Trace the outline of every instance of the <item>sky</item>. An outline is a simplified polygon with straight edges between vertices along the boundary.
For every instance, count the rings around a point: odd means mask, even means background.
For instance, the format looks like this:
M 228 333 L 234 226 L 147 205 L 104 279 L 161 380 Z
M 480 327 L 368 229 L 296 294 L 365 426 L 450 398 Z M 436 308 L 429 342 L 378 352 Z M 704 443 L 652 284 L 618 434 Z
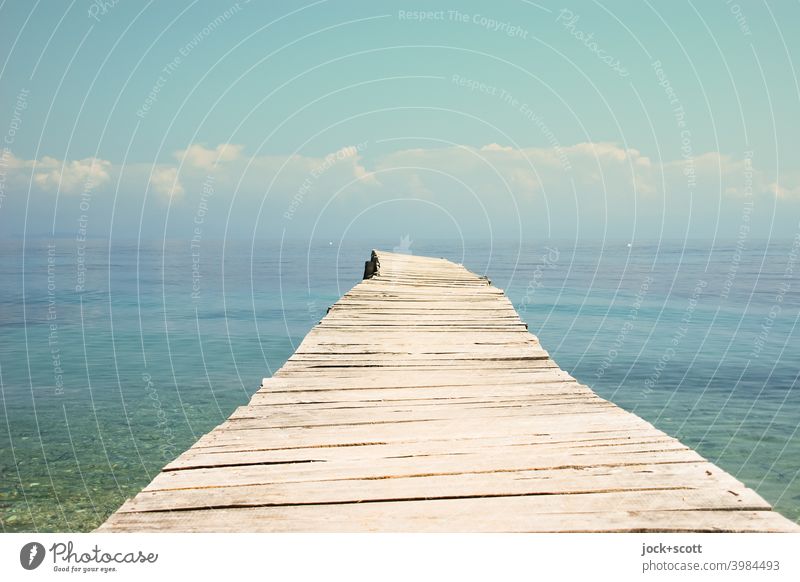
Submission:
M 769 1 L 588 1 L 406 2 L 360 1 L 274 2 L 83 0 L 6 0 L 0 3 L 0 238 L 269 238 L 332 239 L 374 237 L 548 239 L 786 239 L 800 234 L 800 85 L 798 81 L 800 3 Z

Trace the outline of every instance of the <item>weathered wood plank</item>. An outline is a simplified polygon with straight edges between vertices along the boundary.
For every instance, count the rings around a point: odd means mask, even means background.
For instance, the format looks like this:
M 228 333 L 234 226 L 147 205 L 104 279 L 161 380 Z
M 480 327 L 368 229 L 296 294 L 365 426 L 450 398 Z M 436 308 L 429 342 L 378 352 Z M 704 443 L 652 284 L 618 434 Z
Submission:
M 663 532 L 770 532 L 787 530 L 787 520 L 774 511 L 731 511 L 678 509 L 649 511 L 619 507 L 588 513 L 534 513 L 526 507 L 527 497 L 458 500 L 441 500 L 288 507 L 231 508 L 172 512 L 136 513 L 116 513 L 97 531 L 104 532 L 151 532 L 174 531 L 197 532 L 373 532 L 385 531 L 404 532 Z
M 587 448 L 592 447 L 616 447 L 624 444 L 653 445 L 675 442 L 672 438 L 657 431 L 639 431 L 591 433 L 576 433 L 554 436 L 525 437 L 513 436 L 454 439 L 447 438 L 403 441 L 391 443 L 366 443 L 324 447 L 310 447 L 298 446 L 243 450 L 212 451 L 194 448 L 188 450 L 166 466 L 165 471 L 193 468 L 209 468 L 219 466 L 253 465 L 313 460 L 323 461 L 350 460 L 372 461 L 389 458 L 442 455 L 461 455 L 466 453 L 483 452 L 491 455 L 499 449 L 523 446 L 549 446 L 549 450 L 555 450 L 559 447 Z
M 663 463 L 698 463 L 704 461 L 698 454 L 674 441 L 642 444 L 620 445 L 612 447 L 586 447 L 582 449 L 573 447 L 550 448 L 538 446 L 519 446 L 512 454 L 495 448 L 493 457 L 489 458 L 484 450 L 454 454 L 409 454 L 399 457 L 372 458 L 368 464 L 364 458 L 345 459 L 347 451 L 327 449 L 324 456 L 317 451 L 305 451 L 294 460 L 260 465 L 243 465 L 233 469 L 228 465 L 222 467 L 161 472 L 145 490 L 157 489 L 244 485 L 264 483 L 360 479 L 393 479 L 402 477 L 476 473 L 481 474 L 538 471 L 550 471 L 567 468 L 623 467 Z
M 533 513 L 547 513 L 555 511 L 588 513 L 614 507 L 625 508 L 632 498 L 636 500 L 638 509 L 643 511 L 689 509 L 742 510 L 769 510 L 769 505 L 751 490 L 732 486 L 716 480 L 698 481 L 684 475 L 685 484 L 681 485 L 677 476 L 671 479 L 637 475 L 631 476 L 631 485 L 621 490 L 617 477 L 572 477 L 540 480 L 521 470 L 516 476 L 503 473 L 432 476 L 428 477 L 313 482 L 297 482 L 252 486 L 208 487 L 201 489 L 183 489 L 143 492 L 122 507 L 120 512 L 141 512 L 233 507 L 291 506 L 425 500 L 430 499 L 459 499 L 529 496 L 528 510 Z M 725 496 L 712 490 L 727 488 Z

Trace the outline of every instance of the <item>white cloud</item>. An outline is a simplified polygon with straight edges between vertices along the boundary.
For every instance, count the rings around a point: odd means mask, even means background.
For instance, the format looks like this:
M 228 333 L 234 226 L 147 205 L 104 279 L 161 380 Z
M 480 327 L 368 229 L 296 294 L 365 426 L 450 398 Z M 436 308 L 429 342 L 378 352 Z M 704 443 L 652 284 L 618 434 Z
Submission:
M 191 224 L 209 176 L 213 176 L 214 204 L 231 210 L 232 221 L 252 226 L 252 219 L 268 230 L 286 225 L 286 209 L 293 209 L 291 227 L 298 232 L 319 218 L 334 229 L 358 216 L 365 225 L 374 209 L 382 224 L 403 224 L 406 232 L 447 232 L 456 226 L 464 232 L 481 232 L 481 228 L 516 229 L 521 222 L 526 233 L 577 232 L 600 235 L 635 228 L 637 232 L 683 236 L 690 224 L 693 234 L 704 235 L 705 225 L 719 223 L 721 232 L 736 236 L 744 197 L 751 197 L 757 210 L 752 216 L 767 216 L 761 228 L 770 230 L 775 207 L 782 205 L 777 219 L 790 220 L 800 201 L 800 172 L 769 174 L 758 168 L 758 161 L 712 152 L 697 154 L 692 160 L 672 159 L 666 161 L 649 158 L 639 150 L 612 143 L 602 142 L 549 147 L 520 148 L 501 143 L 385 151 L 382 145 L 363 144 L 332 149 L 331 153 L 245 156 L 241 146 L 192 146 L 182 152 L 184 162 L 150 163 L 138 162 L 122 167 L 101 159 L 60 160 L 50 157 L 34 160 L 20 159 L 5 149 L 0 160 L 0 172 L 4 172 L 4 213 L 25 211 L 24 197 L 32 183 L 43 228 L 51 228 L 54 193 L 83 191 L 87 180 L 108 189 L 119 183 L 117 198 L 97 196 L 91 210 L 98 216 L 114 202 L 137 214 L 145 203 L 150 213 L 162 210 L 143 198 L 147 190 L 163 204 L 181 200 L 176 216 L 181 216 L 181 225 Z M 62 215 L 71 219 L 67 211 L 79 202 L 65 198 Z M 696 183 L 692 191 L 688 186 L 687 170 L 690 164 Z M 218 156 L 226 163 L 213 164 Z
M 16 157 L 11 151 L 4 151 L 3 161 L 9 175 L 9 180 L 16 188 L 24 188 L 30 181 L 41 190 L 53 193 L 57 191 L 66 194 L 76 194 L 93 190 L 109 181 L 112 168 L 111 162 L 98 158 L 91 157 L 78 160 L 64 161 L 48 156 L 44 157 L 40 160 L 28 160 Z
M 365 166 L 362 157 L 365 145 L 345 146 L 335 151 L 321 156 L 289 155 L 259 155 L 239 162 L 228 167 L 222 172 L 215 172 L 215 176 L 222 180 L 227 176 L 233 178 L 234 186 L 238 186 L 243 190 L 252 190 L 264 193 L 268 187 L 270 196 L 279 196 L 288 192 L 293 196 L 301 187 L 309 195 L 314 196 L 316 192 L 329 192 L 338 190 L 348 184 L 350 189 L 380 186 L 380 183 L 372 171 Z
M 511 152 L 515 151 L 513 147 L 509 146 L 502 146 L 496 143 L 493 143 L 482 146 L 480 149 L 482 151 L 496 151 Z
M 178 177 L 178 170 L 174 167 L 160 166 L 153 168 L 150 178 L 150 183 L 156 193 L 164 196 L 169 199 L 180 198 L 186 192 Z
M 772 183 L 770 186 L 770 190 L 776 197 L 784 199 L 793 198 L 800 198 L 800 185 L 796 185 L 792 187 L 783 186 L 777 183 Z
M 599 187 L 618 194 L 623 187 L 627 193 L 635 183 L 638 194 L 651 194 L 654 189 L 652 161 L 635 149 L 627 149 L 612 143 L 581 143 L 556 149 L 548 147 L 519 148 L 493 143 L 477 148 L 469 146 L 457 146 L 435 149 L 407 149 L 390 154 L 379 161 L 380 169 L 409 167 L 430 169 L 430 172 L 413 170 L 420 180 L 431 179 L 432 172 L 440 172 L 469 185 L 473 190 L 496 193 L 508 189 L 513 195 L 526 197 L 560 190 L 573 179 L 578 187 Z
M 93 157 L 70 161 L 63 161 L 47 156 L 38 161 L 28 161 L 16 159 L 18 168 L 29 168 L 33 170 L 33 183 L 43 190 L 58 191 L 67 194 L 75 194 L 92 190 L 105 183 L 110 179 L 111 162 Z
M 780 199 L 800 199 L 800 180 L 785 179 L 780 183 L 774 182 L 768 185 L 768 190 Z
M 751 196 L 773 195 L 783 198 L 800 198 L 800 180 L 792 176 L 782 176 L 780 186 L 773 183 L 749 160 L 713 152 L 698 154 L 693 158 L 662 161 L 650 159 L 639 150 L 608 142 L 584 142 L 558 148 L 542 147 L 520 148 L 494 143 L 478 147 L 460 146 L 432 149 L 412 148 L 391 153 L 378 160 L 377 167 L 382 171 L 396 169 L 386 181 L 398 188 L 405 179 L 408 191 L 437 193 L 441 190 L 429 184 L 437 180 L 435 173 L 443 173 L 469 185 L 474 190 L 495 196 L 508 189 L 517 197 L 546 196 L 549 200 L 561 196 L 589 199 L 597 196 L 611 200 L 653 199 L 660 196 L 674 201 L 686 197 L 691 189 L 695 195 L 710 200 Z M 576 186 L 575 194 L 569 186 L 572 181 Z
M 237 160 L 241 157 L 243 146 L 234 144 L 222 143 L 211 149 L 199 144 L 192 144 L 185 150 L 179 150 L 174 153 L 175 158 L 183 161 L 190 166 L 207 170 L 211 169 L 215 166 L 222 162 L 229 162 Z
M 31 180 L 39 190 L 73 194 L 108 183 L 113 175 L 121 175 L 122 191 L 139 191 L 148 181 L 154 191 L 170 201 L 188 192 L 200 192 L 207 172 L 213 171 L 217 188 L 274 199 L 291 199 L 301 188 L 304 199 L 325 198 L 349 184 L 340 197 L 357 191 L 385 197 L 410 196 L 435 201 L 478 196 L 486 205 L 513 197 L 517 200 L 569 200 L 571 204 L 610 202 L 630 203 L 639 198 L 662 206 L 661 199 L 675 203 L 688 201 L 687 170 L 690 164 L 696 179 L 694 194 L 709 200 L 741 198 L 746 195 L 776 197 L 780 199 L 800 199 L 800 176 L 782 175 L 778 181 L 759 170 L 748 160 L 711 152 L 696 155 L 692 160 L 653 161 L 639 150 L 608 142 L 584 142 L 566 146 L 520 148 L 492 142 L 478 147 L 457 145 L 441 148 L 412 148 L 371 156 L 370 164 L 363 160 L 370 144 L 349 145 L 325 155 L 273 155 L 243 156 L 243 145 L 224 143 L 211 147 L 195 143 L 173 155 L 182 162 L 180 176 L 176 166 L 165 164 L 152 165 L 139 163 L 123 168 L 97 157 L 63 161 L 48 156 L 38 160 L 21 160 L 8 151 L 4 158 L 9 184 L 24 189 Z

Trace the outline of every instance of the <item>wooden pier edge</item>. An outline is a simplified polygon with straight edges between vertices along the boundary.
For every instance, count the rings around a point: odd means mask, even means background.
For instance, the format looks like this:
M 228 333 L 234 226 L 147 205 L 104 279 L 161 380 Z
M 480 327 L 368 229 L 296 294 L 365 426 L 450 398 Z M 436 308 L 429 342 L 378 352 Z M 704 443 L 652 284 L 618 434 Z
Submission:
M 265 380 L 251 400 L 168 465 L 139 494 L 124 503 L 96 532 L 278 532 L 282 531 L 539 532 L 800 532 L 800 526 L 777 513 L 753 490 L 651 424 L 605 400 L 558 367 L 520 319 L 507 297 L 487 280 L 454 263 L 440 259 L 373 251 L 362 281 L 340 299 L 274 376 Z

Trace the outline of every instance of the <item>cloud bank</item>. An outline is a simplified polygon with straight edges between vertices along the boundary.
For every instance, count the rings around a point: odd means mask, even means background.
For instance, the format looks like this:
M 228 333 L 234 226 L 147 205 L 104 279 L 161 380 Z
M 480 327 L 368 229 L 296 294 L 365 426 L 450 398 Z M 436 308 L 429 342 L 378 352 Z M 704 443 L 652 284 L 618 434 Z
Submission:
M 169 205 L 176 220 L 191 216 L 200 197 L 213 181 L 219 216 L 243 224 L 257 231 L 260 223 L 269 223 L 270 233 L 286 227 L 309 229 L 313 224 L 350 225 L 379 206 L 396 209 L 379 220 L 406 222 L 406 229 L 425 224 L 423 213 L 438 214 L 438 224 L 453 224 L 467 233 L 486 228 L 516 236 L 518 230 L 553 234 L 554 224 L 581 235 L 601 235 L 615 229 L 644 230 L 653 236 L 689 234 L 693 223 L 736 225 L 743 202 L 773 208 L 778 204 L 800 205 L 800 178 L 796 175 L 771 176 L 759 168 L 753 156 L 736 157 L 711 151 L 690 159 L 655 160 L 636 149 L 609 142 L 582 143 L 555 149 L 547 147 L 518 148 L 492 142 L 481 146 L 413 147 L 386 151 L 371 143 L 348 145 L 323 155 L 246 154 L 244 145 L 225 143 L 216 145 L 196 144 L 172 152 L 171 160 L 154 164 L 136 163 L 122 166 L 100 158 L 23 160 L 12 155 L 6 156 L 7 190 L 17 196 L 48 196 L 58 192 L 69 195 L 92 189 L 96 200 L 102 197 L 159 217 Z

